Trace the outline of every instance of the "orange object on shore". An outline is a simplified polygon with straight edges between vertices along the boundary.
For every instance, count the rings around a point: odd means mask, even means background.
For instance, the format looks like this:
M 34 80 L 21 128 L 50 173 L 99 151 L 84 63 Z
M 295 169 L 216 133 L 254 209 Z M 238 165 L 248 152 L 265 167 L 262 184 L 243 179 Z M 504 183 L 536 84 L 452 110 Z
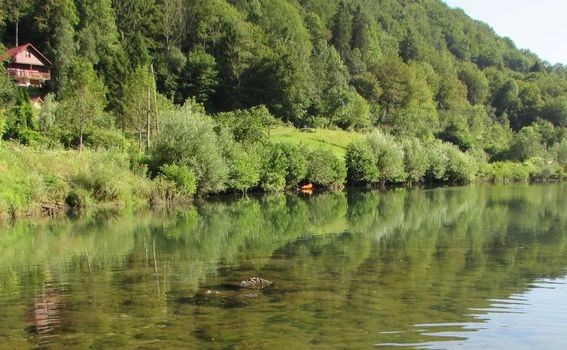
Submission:
M 310 183 L 301 187 L 301 190 L 312 190 L 314 188 L 313 184 Z

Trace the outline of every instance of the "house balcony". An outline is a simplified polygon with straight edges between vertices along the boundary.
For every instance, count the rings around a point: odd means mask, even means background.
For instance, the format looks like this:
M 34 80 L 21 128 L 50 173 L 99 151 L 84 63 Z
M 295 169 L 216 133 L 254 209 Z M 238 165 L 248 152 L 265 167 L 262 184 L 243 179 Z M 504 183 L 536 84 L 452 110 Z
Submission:
M 20 78 L 24 78 L 28 80 L 38 80 L 42 81 L 51 79 L 51 75 L 50 72 L 42 72 L 35 70 L 26 69 L 8 68 L 7 70 L 9 77 L 16 79 Z

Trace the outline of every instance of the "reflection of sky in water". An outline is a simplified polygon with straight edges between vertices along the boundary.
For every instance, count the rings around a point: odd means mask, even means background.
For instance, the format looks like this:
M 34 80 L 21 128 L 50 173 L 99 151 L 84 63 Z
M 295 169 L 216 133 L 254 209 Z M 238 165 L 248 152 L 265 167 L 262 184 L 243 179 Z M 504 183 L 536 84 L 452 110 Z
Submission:
M 417 331 L 426 336 L 439 337 L 447 337 L 447 339 L 460 339 L 438 342 L 431 342 L 412 344 L 378 344 L 378 346 L 407 347 L 429 349 L 455 349 L 459 348 L 476 349 L 567 349 L 567 276 L 560 279 L 552 280 L 539 280 L 533 283 L 530 290 L 522 294 L 512 295 L 508 300 L 492 300 L 491 308 L 485 309 L 471 309 L 471 315 L 478 319 L 480 323 L 438 324 L 416 325 Z M 443 329 L 459 329 L 462 331 L 447 331 Z

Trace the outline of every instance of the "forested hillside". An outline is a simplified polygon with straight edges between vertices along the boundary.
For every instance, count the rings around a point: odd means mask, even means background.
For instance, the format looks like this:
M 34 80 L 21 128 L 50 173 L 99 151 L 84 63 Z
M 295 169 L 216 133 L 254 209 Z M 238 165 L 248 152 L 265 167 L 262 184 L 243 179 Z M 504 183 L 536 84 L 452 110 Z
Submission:
M 178 148 L 172 139 L 157 141 L 163 117 L 173 113 L 177 119 L 166 119 L 162 131 L 170 127 L 178 139 L 187 137 L 175 134 L 186 127 L 187 134 L 201 127 L 212 132 L 208 140 L 222 148 L 214 152 L 203 150 L 203 159 L 216 156 L 237 162 L 203 192 L 217 192 L 227 188 L 254 188 L 264 176 L 266 166 L 258 163 L 246 185 L 225 182 L 235 174 L 235 164 L 250 164 L 243 155 L 235 156 L 234 147 L 249 155 L 250 144 L 266 141 L 263 129 L 271 123 L 271 116 L 295 126 L 366 131 L 376 128 L 381 130 L 374 143 L 374 159 L 379 153 L 379 144 L 391 145 L 408 168 L 410 151 L 439 139 L 482 161 L 505 161 L 524 162 L 539 156 L 539 164 L 567 161 L 567 140 L 563 137 L 567 119 L 567 68 L 560 65 L 552 66 L 528 51 L 518 50 L 510 39 L 498 37 L 488 25 L 470 19 L 462 10 L 448 8 L 441 0 L 5 0 L 0 3 L 1 38 L 5 49 L 29 41 L 52 62 L 52 78 L 42 90 L 19 89 L 0 71 L 0 124 L 4 139 L 45 147 L 79 147 L 132 149 L 132 145 L 158 160 L 158 146 Z M 196 151 L 192 147 L 190 167 L 196 174 L 200 188 L 208 173 L 197 166 Z M 32 108 L 27 95 L 43 95 L 45 102 L 39 110 Z M 381 179 L 395 183 L 409 179 L 405 176 Z M 184 124 L 178 115 L 198 116 Z M 161 159 L 153 169 L 168 162 L 180 162 L 175 159 Z M 413 177 L 420 183 L 426 174 L 425 169 Z M 232 132 L 229 144 L 217 141 Z M 378 175 L 368 178 L 361 182 L 375 182 Z M 384 176 L 383 164 L 376 169 Z M 365 153 L 369 145 L 359 145 Z
M 159 93 L 179 105 L 191 97 L 206 105 L 209 113 L 265 105 L 276 116 L 299 126 L 320 126 L 337 125 L 343 128 L 357 128 L 380 124 L 396 132 L 419 135 L 439 133 L 470 148 L 482 135 L 469 124 L 479 124 L 498 135 L 506 132 L 491 124 L 496 122 L 505 129 L 508 124 L 516 131 L 540 117 L 560 126 L 567 121 L 567 70 L 562 67 L 552 67 L 529 52 L 516 49 L 511 40 L 497 37 L 487 25 L 471 20 L 460 10 L 452 10 L 439 0 L 159 0 L 8 0 L 3 3 L 3 42 L 6 47 L 14 46 L 16 27 L 19 23 L 19 43 L 31 42 L 52 60 L 54 74 L 50 89 L 59 101 L 71 98 L 76 85 L 90 74 L 96 90 L 102 92 L 94 104 L 112 115 L 116 124 L 126 130 L 135 128 L 136 92 L 149 82 L 153 64 Z

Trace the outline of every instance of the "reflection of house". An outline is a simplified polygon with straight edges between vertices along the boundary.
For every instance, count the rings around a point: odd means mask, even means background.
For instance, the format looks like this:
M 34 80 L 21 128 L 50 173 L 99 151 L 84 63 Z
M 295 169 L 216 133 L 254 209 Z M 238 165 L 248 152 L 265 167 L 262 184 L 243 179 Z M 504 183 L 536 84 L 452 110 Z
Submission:
M 8 49 L 1 59 L 7 61 L 6 66 L 8 74 L 15 81 L 18 86 L 33 87 L 41 87 L 46 80 L 50 80 L 51 76 L 50 68 L 51 62 L 36 49 L 33 45 L 28 43 L 20 46 Z

